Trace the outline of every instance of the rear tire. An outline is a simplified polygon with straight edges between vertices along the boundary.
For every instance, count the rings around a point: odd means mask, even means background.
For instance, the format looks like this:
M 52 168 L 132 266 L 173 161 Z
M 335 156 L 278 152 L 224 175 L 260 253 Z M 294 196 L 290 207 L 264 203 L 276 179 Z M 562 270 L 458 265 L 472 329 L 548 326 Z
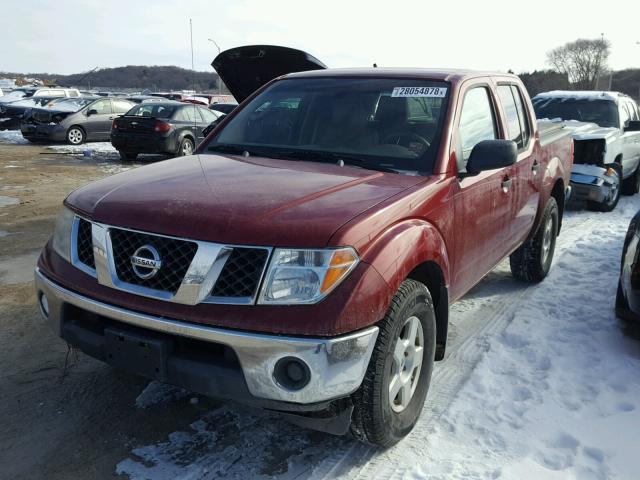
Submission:
M 71 145 L 80 145 L 85 142 L 86 137 L 85 133 L 83 129 L 77 126 L 72 126 L 67 130 L 66 139 L 67 143 Z
M 435 314 L 430 293 L 426 286 L 414 280 L 404 280 L 393 299 L 385 317 L 379 324 L 380 329 L 374 350 L 362 385 L 352 396 L 354 407 L 351 426 L 351 433 L 361 441 L 378 447 L 390 447 L 406 436 L 417 423 L 423 407 L 429 386 L 434 361 L 436 344 L 436 329 Z
M 638 166 L 635 171 L 631 176 L 626 179 L 622 180 L 622 194 L 627 195 L 634 195 L 640 191 L 640 166 Z
M 138 153 L 133 152 L 129 152 L 119 151 L 119 154 L 122 161 L 129 162 L 134 161 L 138 158 Z
M 622 183 L 621 181 L 622 175 L 620 166 L 616 164 L 612 164 L 611 167 L 615 170 L 617 177 L 617 182 L 616 187 L 613 191 L 612 196 L 608 199 L 601 203 L 591 201 L 587 201 L 587 208 L 592 211 L 609 212 L 615 209 L 618 203 L 620 196 Z
M 190 138 L 184 137 L 180 143 L 176 156 L 183 156 L 192 155 L 194 150 L 194 143 Z
M 547 275 L 550 269 L 553 258 L 555 247 L 559 223 L 559 218 L 558 207 L 555 198 L 550 197 L 542 216 L 541 222 L 535 235 L 510 255 L 510 268 L 513 276 L 519 280 L 531 283 L 536 283 L 542 281 Z

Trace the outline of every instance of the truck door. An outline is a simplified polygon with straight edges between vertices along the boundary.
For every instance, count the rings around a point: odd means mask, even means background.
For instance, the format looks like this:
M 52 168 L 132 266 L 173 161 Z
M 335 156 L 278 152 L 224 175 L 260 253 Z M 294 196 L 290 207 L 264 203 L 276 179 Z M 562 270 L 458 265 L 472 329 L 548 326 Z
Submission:
M 460 289 L 452 293 L 452 298 L 456 298 L 474 285 L 503 258 L 506 248 L 506 228 L 511 218 L 510 194 L 513 180 L 511 176 L 510 168 L 486 171 L 474 176 L 462 175 L 459 179 L 454 205 L 455 251 L 454 272 L 455 280 L 451 283 Z M 501 138 L 497 117 L 496 103 L 489 86 L 481 83 L 471 86 L 464 94 L 464 99 L 457 117 L 453 143 L 456 153 L 458 171 L 465 172 L 468 159 L 474 146 L 484 140 Z
M 511 203 L 513 210 L 511 214 L 511 220 L 507 226 L 508 232 L 508 242 L 506 254 L 512 250 L 514 245 L 518 244 L 528 236 L 534 224 L 538 206 L 539 192 L 540 161 L 534 153 L 534 146 L 531 140 L 532 122 L 530 112 L 526 109 L 523 94 L 517 85 L 509 83 L 500 83 L 496 88 L 502 109 L 504 122 L 504 138 L 514 141 L 518 148 L 517 162 L 510 170 L 512 180 Z

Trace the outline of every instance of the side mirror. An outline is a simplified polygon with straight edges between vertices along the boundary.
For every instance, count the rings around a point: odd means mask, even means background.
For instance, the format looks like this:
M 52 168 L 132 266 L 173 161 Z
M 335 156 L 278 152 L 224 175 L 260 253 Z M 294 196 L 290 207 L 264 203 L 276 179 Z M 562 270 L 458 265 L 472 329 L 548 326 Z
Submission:
M 89 116 L 97 114 L 99 112 L 95 109 L 91 109 L 87 111 L 87 116 Z
M 485 140 L 475 145 L 467 163 L 466 170 L 469 175 L 476 175 L 483 171 L 507 167 L 516 163 L 517 157 L 517 147 L 516 143 L 510 140 L 502 140 Z
M 625 132 L 636 132 L 640 131 L 640 121 L 634 120 L 628 122 L 628 124 L 624 129 Z

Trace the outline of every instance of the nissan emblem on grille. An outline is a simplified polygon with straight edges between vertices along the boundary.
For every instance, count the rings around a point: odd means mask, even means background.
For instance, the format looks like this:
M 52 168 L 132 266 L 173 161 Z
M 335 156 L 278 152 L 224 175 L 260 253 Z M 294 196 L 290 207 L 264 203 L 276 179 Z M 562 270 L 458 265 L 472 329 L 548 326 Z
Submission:
M 131 257 L 131 263 L 134 271 L 137 276 L 142 279 L 149 279 L 154 277 L 160 269 L 162 264 L 159 253 L 155 247 L 147 244 L 138 248 Z

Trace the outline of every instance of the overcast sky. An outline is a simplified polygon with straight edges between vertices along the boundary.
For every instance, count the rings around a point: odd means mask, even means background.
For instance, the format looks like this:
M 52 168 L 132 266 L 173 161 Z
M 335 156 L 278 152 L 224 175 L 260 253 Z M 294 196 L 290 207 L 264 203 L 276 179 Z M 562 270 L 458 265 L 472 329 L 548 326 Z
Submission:
M 331 67 L 370 66 L 374 61 L 380 66 L 451 67 L 521 72 L 544 68 L 547 50 L 579 38 L 599 38 L 601 33 L 612 42 L 611 67 L 615 69 L 640 67 L 640 27 L 640 4 L 637 0 L 579 1 L 566 0 L 508 1 L 499 0 L 365 1 L 189 0 L 87 0 L 81 1 L 3 0 L 0 6 L 0 71 L 74 73 L 100 67 L 131 65 L 176 65 L 190 69 L 189 18 L 193 18 L 195 62 L 196 70 L 212 70 L 210 64 L 217 51 L 208 38 L 214 38 L 222 49 L 249 44 L 278 44 L 306 50 Z

